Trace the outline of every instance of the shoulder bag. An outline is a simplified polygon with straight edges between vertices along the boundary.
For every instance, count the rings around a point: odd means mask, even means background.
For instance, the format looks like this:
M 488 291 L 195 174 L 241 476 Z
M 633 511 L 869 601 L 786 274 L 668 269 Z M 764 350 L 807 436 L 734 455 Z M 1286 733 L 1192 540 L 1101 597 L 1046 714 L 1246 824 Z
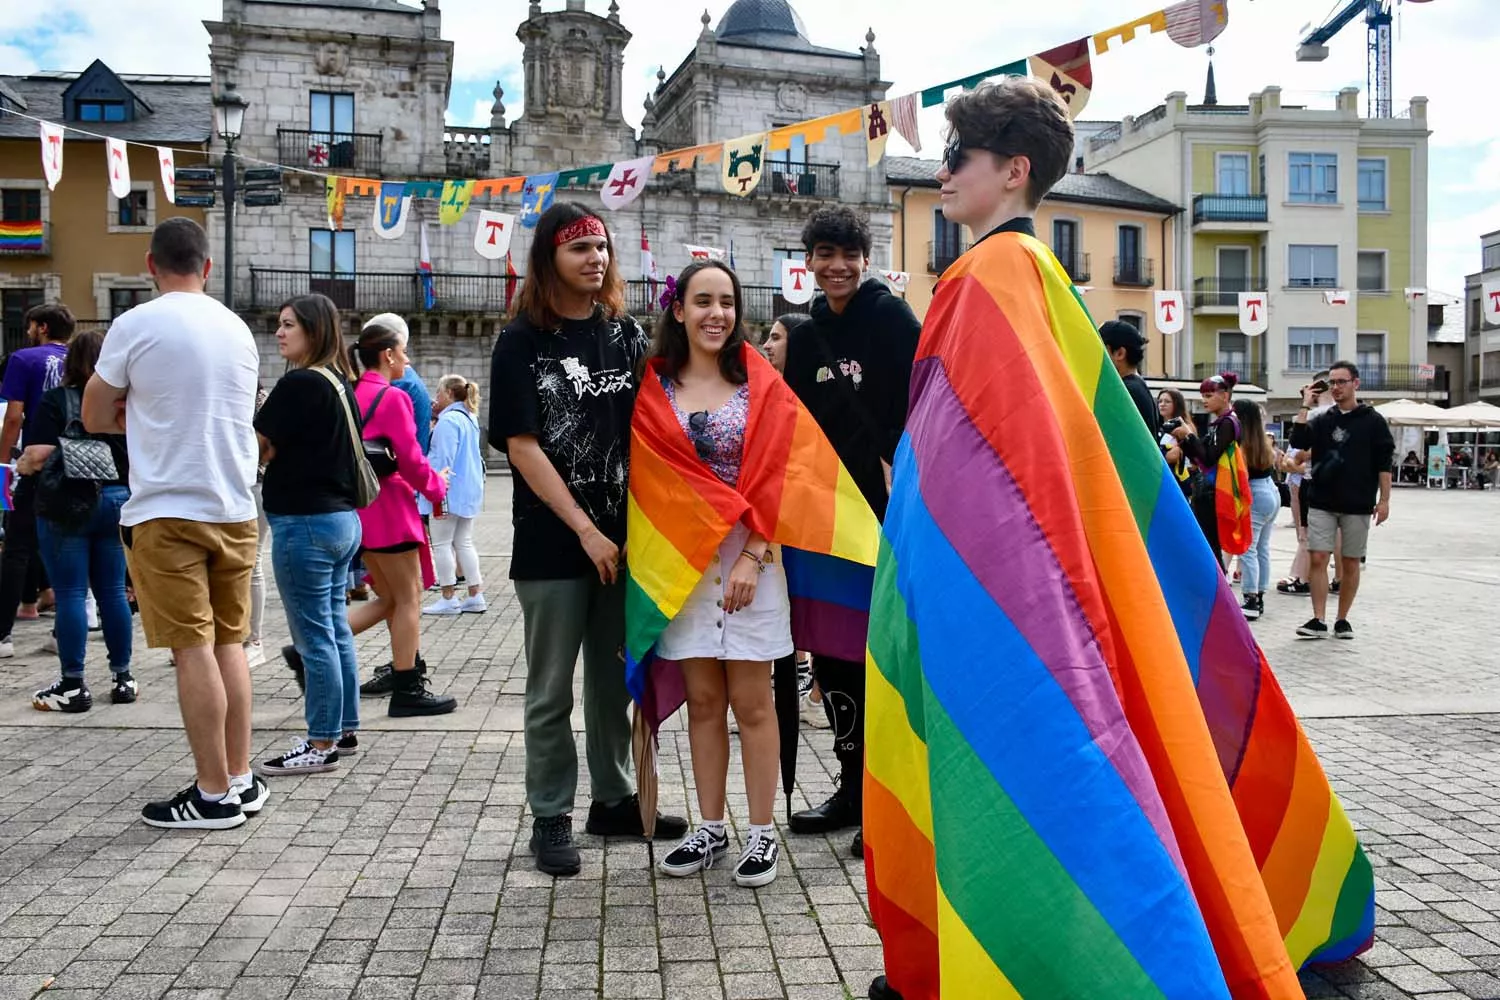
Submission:
M 355 424 L 354 413 L 349 394 L 342 379 L 325 368 L 316 368 L 334 387 L 344 411 L 355 460 L 356 472 L 356 503 L 361 509 L 370 506 L 381 492 L 379 479 L 366 455 L 365 448 Z
M 98 502 L 101 482 L 116 481 L 119 477 L 109 442 L 89 437 L 81 423 L 81 391 L 70 387 L 63 390 L 65 424 L 57 445 L 38 473 L 36 508 L 38 514 L 57 525 L 63 532 L 76 533 L 86 527 Z
M 393 447 L 387 438 L 363 438 L 363 452 L 378 478 L 385 478 L 396 473 L 398 467 Z M 367 426 L 383 396 L 391 389 L 390 385 L 381 388 L 363 415 L 361 427 Z

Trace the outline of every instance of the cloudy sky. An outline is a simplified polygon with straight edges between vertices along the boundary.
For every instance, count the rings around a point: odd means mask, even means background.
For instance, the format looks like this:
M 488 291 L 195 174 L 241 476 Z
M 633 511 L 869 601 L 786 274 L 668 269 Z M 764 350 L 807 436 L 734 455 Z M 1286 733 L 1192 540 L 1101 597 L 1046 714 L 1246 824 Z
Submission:
M 1486 110 L 1490 89 L 1480 83 L 1500 32 L 1492 15 L 1497 0 L 1407 0 L 1398 10 L 1394 65 L 1396 106 L 1402 109 L 1413 94 L 1431 99 L 1430 287 L 1460 293 L 1464 274 L 1478 270 L 1479 234 L 1500 228 L 1500 134 Z M 892 96 L 1001 64 L 1097 31 L 1151 10 L 1149 0 L 1068 0 L 1046 3 L 1005 0 L 950 0 L 932 16 L 916 16 L 911 0 L 864 0 L 856 20 L 846 15 L 855 5 L 816 0 L 793 0 L 813 42 L 855 52 L 871 28 Z M 220 15 L 220 0 L 179 0 L 168 6 L 153 0 L 3 0 L 0 4 L 0 72 L 82 68 L 96 57 L 125 73 L 207 73 L 207 36 L 200 22 Z M 1298 64 L 1293 53 L 1305 26 L 1319 24 L 1349 0 L 1230 0 L 1230 24 L 1216 44 L 1215 68 L 1221 102 L 1243 102 L 1250 93 L 1270 84 L 1283 87 L 1283 102 L 1329 107 L 1341 86 L 1365 86 L 1365 33 L 1358 19 L 1332 41 L 1327 62 Z M 526 8 L 522 0 L 441 0 L 444 37 L 455 40 L 455 74 L 448 116 L 452 124 L 487 124 L 495 81 L 505 87 L 507 111 L 512 118 L 521 110 L 520 44 L 514 35 Z M 1146 112 L 1175 89 L 1201 99 L 1207 62 L 1206 50 L 1185 50 L 1159 35 L 1144 37 L 1094 59 L 1095 90 L 1085 118 L 1110 118 Z M 691 49 L 706 5 L 715 25 L 731 0 L 619 0 L 622 22 L 636 34 L 625 54 L 626 115 L 638 125 L 643 98 L 654 85 L 658 65 L 671 72 Z M 923 133 L 935 147 L 942 117 L 936 108 L 923 119 Z M 609 0 L 586 0 L 589 9 L 603 14 Z M 561 9 L 564 0 L 545 0 L 543 9 Z M 908 153 L 895 138 L 889 151 Z

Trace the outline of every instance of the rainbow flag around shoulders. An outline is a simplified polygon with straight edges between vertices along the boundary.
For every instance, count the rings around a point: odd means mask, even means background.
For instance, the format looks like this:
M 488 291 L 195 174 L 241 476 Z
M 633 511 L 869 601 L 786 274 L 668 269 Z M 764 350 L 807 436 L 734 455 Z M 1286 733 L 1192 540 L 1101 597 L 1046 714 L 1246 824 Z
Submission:
M 28 221 L 0 221 L 0 251 L 18 252 L 43 250 L 44 244 L 44 223 L 40 220 Z
M 1230 555 L 1240 555 L 1248 551 L 1252 541 L 1253 529 L 1251 521 L 1252 498 L 1247 465 L 1239 442 L 1231 442 L 1220 455 L 1215 476 L 1215 508 L 1220 548 Z M 1236 429 L 1240 426 L 1236 417 L 1235 422 Z
M 961 998 L 1300 998 L 1299 966 L 1347 959 L 1372 941 L 1374 906 L 1372 869 L 1191 514 L 1059 263 L 1032 237 L 1003 232 L 984 240 L 945 272 L 927 316 L 914 370 L 908 428 L 898 451 L 871 607 L 866 711 L 865 842 L 871 911 L 881 936 L 889 985 L 909 1000 Z
M 675 663 L 655 657 L 651 649 L 705 573 L 721 542 L 740 520 L 780 547 L 792 601 L 793 636 L 798 649 L 858 660 L 864 647 L 879 532 L 876 518 L 818 425 L 770 364 L 747 344 L 743 348 L 749 387 L 749 406 L 738 485 L 727 486 L 702 462 L 678 421 L 658 375 L 659 361 L 649 360 L 636 400 L 631 427 L 630 475 L 627 513 L 626 672 L 628 690 L 654 729 L 683 703 L 682 681 Z

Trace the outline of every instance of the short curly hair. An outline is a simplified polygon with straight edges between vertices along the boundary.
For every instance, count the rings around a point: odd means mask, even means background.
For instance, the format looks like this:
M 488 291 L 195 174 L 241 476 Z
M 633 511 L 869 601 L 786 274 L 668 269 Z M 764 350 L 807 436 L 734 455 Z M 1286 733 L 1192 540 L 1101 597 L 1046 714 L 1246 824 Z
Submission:
M 965 146 L 1011 156 L 1025 156 L 1031 162 L 1026 201 L 1034 210 L 1054 185 L 1067 173 L 1073 157 L 1074 129 L 1065 104 L 1049 84 L 1027 78 L 1008 77 L 999 82 L 983 84 L 975 90 L 958 95 L 947 104 L 945 112 L 953 135 Z
M 847 206 L 837 206 L 817 210 L 810 217 L 804 226 L 801 237 L 806 253 L 811 254 L 816 245 L 823 243 L 830 244 L 842 249 L 860 249 L 865 257 L 869 257 L 872 249 L 872 238 L 867 219 Z

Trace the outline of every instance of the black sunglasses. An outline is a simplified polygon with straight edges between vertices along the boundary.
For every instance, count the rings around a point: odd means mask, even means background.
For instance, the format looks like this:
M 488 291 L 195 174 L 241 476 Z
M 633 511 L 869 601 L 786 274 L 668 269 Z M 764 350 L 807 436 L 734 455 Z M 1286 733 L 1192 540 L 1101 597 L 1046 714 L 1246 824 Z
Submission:
M 981 149 L 1002 156 L 1008 157 L 1014 154 L 1008 153 L 985 146 L 965 146 L 959 138 L 954 137 L 944 149 L 942 164 L 950 174 L 956 174 L 966 164 L 969 152 L 975 149 Z
M 689 436 L 700 459 L 707 461 L 711 454 L 711 447 L 707 433 L 707 429 L 710 413 L 706 410 L 692 412 L 688 418 Z

